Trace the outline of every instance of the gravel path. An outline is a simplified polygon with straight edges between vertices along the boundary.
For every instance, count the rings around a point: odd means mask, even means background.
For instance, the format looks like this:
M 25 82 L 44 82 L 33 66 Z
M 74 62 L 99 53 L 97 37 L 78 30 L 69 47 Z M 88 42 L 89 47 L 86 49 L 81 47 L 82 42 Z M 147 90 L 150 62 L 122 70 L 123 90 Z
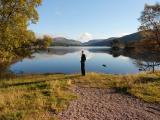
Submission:
M 60 119 L 61 120 L 160 120 L 160 105 L 156 105 L 145 103 L 131 96 L 118 93 L 115 93 L 113 90 L 105 89 L 87 88 L 75 87 L 74 90 L 79 96 L 80 97 L 76 100 L 71 102 L 71 103 L 66 111 L 64 111 L 58 115 Z

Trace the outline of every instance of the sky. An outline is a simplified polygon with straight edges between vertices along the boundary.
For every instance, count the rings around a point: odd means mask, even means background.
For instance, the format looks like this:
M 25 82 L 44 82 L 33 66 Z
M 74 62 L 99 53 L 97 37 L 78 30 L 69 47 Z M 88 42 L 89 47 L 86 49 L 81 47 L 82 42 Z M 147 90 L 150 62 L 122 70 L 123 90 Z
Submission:
M 53 37 L 66 37 L 66 38 L 78 40 L 82 42 L 85 42 L 92 39 L 102 39 L 112 37 L 119 37 L 136 32 L 137 32 L 138 27 L 140 26 L 140 22 L 138 20 L 143 10 L 146 3 L 149 4 L 154 4 L 158 2 L 159 4 L 160 0 L 43 0 L 42 5 L 38 7 L 39 18 L 39 22 L 36 24 L 30 24 L 29 29 L 33 30 L 37 35 L 38 36 L 44 35 L 45 34 L 50 35 Z

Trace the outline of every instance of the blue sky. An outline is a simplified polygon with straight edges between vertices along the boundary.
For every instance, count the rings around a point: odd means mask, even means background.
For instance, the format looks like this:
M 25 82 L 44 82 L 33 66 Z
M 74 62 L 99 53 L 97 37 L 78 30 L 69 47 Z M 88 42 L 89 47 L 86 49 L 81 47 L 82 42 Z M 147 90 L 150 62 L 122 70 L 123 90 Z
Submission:
M 139 17 L 144 8 L 145 3 L 149 4 L 153 4 L 157 2 L 160 2 L 160 0 L 43 0 L 42 6 L 39 7 L 38 10 L 40 18 L 38 23 L 33 25 L 31 25 L 28 27 L 39 35 L 46 34 L 52 35 L 54 37 L 65 37 L 75 39 L 84 42 L 90 39 L 104 38 L 113 37 L 117 37 L 132 33 L 137 31 L 137 29 L 140 24 L 138 20 L 137 20 Z

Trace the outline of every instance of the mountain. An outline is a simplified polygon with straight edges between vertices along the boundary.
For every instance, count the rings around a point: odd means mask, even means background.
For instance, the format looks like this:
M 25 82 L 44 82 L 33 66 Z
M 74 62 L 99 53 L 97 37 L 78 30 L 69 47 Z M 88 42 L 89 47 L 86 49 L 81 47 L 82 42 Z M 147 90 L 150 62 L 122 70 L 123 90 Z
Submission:
M 124 44 L 126 44 L 134 42 L 139 42 L 142 38 L 139 32 L 138 32 L 131 34 L 115 39 Z
M 85 46 L 88 46 L 93 45 L 105 39 L 94 39 L 96 40 L 91 40 L 82 44 Z
M 121 37 L 114 40 L 113 40 L 112 44 L 112 48 L 116 49 L 121 48 L 131 48 L 129 49 L 134 48 L 140 46 L 140 45 L 142 41 L 142 37 L 139 32 L 135 32 L 137 33 L 134 33 Z
M 83 44 L 79 41 L 75 41 L 77 40 L 68 39 L 63 37 L 56 37 L 58 38 L 53 38 L 53 41 L 52 46 L 80 46 Z
M 85 43 L 82 44 L 85 46 L 111 46 L 112 45 L 112 41 L 117 38 L 113 37 L 112 38 L 104 39 L 99 39 L 91 40 Z
M 139 43 L 139 42 L 142 38 L 139 32 L 131 34 L 118 38 L 114 37 L 113 37 L 106 39 L 96 39 L 88 41 L 89 42 L 82 43 L 79 41 L 74 40 L 65 38 L 63 37 L 58 37 L 53 39 L 52 47 L 53 46 L 112 46 L 114 43 L 114 41 L 118 41 L 120 43 L 124 45 L 127 45 L 131 43 L 131 44 L 134 43 Z

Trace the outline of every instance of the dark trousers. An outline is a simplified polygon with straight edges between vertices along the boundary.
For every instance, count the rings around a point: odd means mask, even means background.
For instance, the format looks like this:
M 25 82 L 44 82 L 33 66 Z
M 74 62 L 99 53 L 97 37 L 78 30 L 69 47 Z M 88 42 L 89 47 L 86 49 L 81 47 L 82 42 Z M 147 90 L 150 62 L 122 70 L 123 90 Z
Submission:
M 82 76 L 85 76 L 85 62 L 81 62 L 81 72 Z

